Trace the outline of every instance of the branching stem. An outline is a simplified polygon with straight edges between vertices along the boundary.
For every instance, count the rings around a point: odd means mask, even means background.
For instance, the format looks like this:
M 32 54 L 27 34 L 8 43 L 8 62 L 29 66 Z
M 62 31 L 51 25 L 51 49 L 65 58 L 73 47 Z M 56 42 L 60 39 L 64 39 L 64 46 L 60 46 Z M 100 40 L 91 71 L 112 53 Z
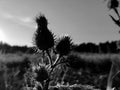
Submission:
M 58 55 L 55 61 L 54 62 L 53 67 L 55 67 L 58 62 L 59 62 L 62 57 L 61 55 Z
M 52 65 L 52 60 L 51 56 L 48 49 L 47 51 L 46 49 L 46 53 L 47 53 L 50 65 L 51 67 Z
M 114 8 L 114 10 L 120 20 L 120 16 L 118 11 L 117 8 Z

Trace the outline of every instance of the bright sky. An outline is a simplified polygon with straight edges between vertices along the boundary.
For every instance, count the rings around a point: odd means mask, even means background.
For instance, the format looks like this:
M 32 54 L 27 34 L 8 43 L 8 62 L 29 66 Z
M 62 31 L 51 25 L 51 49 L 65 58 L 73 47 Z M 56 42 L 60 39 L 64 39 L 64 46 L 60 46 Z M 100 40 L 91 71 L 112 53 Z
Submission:
M 0 0 L 0 40 L 4 41 L 12 45 L 26 45 L 31 46 L 32 44 L 33 33 L 35 32 L 36 28 L 35 17 L 40 14 L 38 13 L 42 13 L 45 15 L 49 22 L 49 29 L 53 31 L 57 36 L 65 34 L 69 34 L 74 39 L 72 40 L 76 43 L 89 42 L 93 42 L 97 43 L 107 41 L 116 40 L 120 39 L 120 35 L 118 33 L 119 28 L 116 26 L 109 16 L 109 12 L 110 13 L 106 7 L 106 5 L 103 1 L 105 0 Z

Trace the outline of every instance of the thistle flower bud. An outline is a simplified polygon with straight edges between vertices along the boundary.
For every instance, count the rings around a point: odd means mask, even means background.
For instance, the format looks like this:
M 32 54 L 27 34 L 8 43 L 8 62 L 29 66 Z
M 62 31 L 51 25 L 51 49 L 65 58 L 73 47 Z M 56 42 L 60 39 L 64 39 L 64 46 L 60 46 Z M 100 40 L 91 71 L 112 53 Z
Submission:
M 46 67 L 44 66 L 40 66 L 40 68 L 34 71 L 38 74 L 37 75 L 36 80 L 40 82 L 42 82 L 47 79 L 48 79 L 49 75 Z
M 62 57 L 62 55 L 66 55 L 70 52 L 72 43 L 70 42 L 72 41 L 70 37 L 68 36 L 63 36 L 61 40 L 60 38 L 60 40 L 56 46 L 56 50 L 58 54 L 59 53 Z
M 117 0 L 109 0 L 108 4 L 108 8 L 111 9 L 115 9 L 119 7 L 119 1 Z
M 52 47 L 54 46 L 54 36 L 52 32 L 48 30 L 50 29 L 47 28 L 48 21 L 47 23 L 47 19 L 43 16 L 38 16 L 40 17 L 36 18 L 36 22 L 38 26 L 37 30 L 36 30 L 34 39 L 34 43 L 37 47 L 38 49 L 43 50 L 47 50 Z

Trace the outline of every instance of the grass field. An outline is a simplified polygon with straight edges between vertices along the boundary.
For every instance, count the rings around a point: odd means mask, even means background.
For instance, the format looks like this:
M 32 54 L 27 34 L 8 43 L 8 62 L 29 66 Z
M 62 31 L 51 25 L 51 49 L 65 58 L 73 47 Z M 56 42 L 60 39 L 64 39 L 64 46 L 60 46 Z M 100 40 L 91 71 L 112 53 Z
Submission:
M 89 71 L 89 68 L 85 68 L 87 69 L 83 70 L 82 66 L 79 70 L 75 70 L 71 68 L 68 68 L 68 67 L 65 69 L 64 70 L 58 67 L 58 68 L 54 71 L 58 73 L 53 75 L 55 77 L 53 81 L 52 80 L 51 85 L 59 85 L 59 89 L 61 87 L 65 87 L 71 86 L 72 88 L 72 90 L 74 90 L 72 86 L 70 85 L 79 85 L 76 88 L 80 85 L 80 88 L 75 90 L 80 90 L 81 86 L 82 85 L 86 85 L 86 90 L 88 85 L 92 87 L 97 88 L 103 90 L 106 88 L 107 79 L 109 71 L 103 74 L 104 73 L 100 73 L 96 74 Z M 41 55 L 36 55 L 17 53 L 19 54 L 0 54 L 0 90 L 29 90 L 24 88 L 21 88 L 25 80 L 23 79 L 21 79 L 14 75 L 18 72 L 18 68 L 6 68 L 7 63 L 18 62 L 20 62 L 27 58 L 29 60 L 33 62 L 31 63 L 36 63 L 41 62 Z M 79 60 L 83 60 L 87 62 L 94 62 L 101 63 L 107 61 L 111 61 L 115 59 L 116 59 L 120 60 L 120 55 L 118 54 L 100 54 L 82 53 L 75 53 L 75 52 L 70 55 L 72 55 L 78 57 Z M 119 88 L 120 83 L 119 82 L 119 76 L 114 79 L 114 86 L 115 86 Z M 106 65 L 105 63 L 106 67 L 105 65 L 102 69 L 107 67 L 107 63 Z M 98 66 L 97 68 L 98 72 L 100 68 Z M 94 68 L 96 68 L 95 66 Z M 52 87 L 51 89 L 53 89 Z M 82 88 L 81 90 L 83 90 Z M 62 86 L 63 85 L 65 86 Z

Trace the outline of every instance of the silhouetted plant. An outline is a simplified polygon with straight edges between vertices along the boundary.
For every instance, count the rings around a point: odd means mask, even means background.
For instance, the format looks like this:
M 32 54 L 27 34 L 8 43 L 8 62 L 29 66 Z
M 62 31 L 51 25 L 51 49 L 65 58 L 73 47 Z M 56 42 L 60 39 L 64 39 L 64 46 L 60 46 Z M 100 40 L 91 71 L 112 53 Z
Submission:
M 68 36 L 63 36 L 56 46 L 56 47 L 57 54 L 58 52 L 61 56 L 69 54 L 69 51 L 70 53 L 72 43 L 70 42 L 72 41 L 70 37 Z
M 108 7 L 110 10 L 114 10 L 118 17 L 118 20 L 116 20 L 113 16 L 109 15 L 111 18 L 115 23 L 117 25 L 120 27 L 120 16 L 118 10 L 119 5 L 119 1 L 117 0 L 109 0 L 108 3 Z
M 37 73 L 36 80 L 41 83 L 42 83 L 43 87 L 43 90 L 48 90 L 50 81 L 52 80 L 52 73 L 53 73 L 55 68 L 59 65 L 63 63 L 64 63 L 66 62 L 62 62 L 63 57 L 66 55 L 68 55 L 71 49 L 71 45 L 72 45 L 70 36 L 66 36 L 62 37 L 57 43 L 55 40 L 54 34 L 49 30 L 47 26 L 48 26 L 48 22 L 45 16 L 43 15 L 41 15 L 37 17 L 36 20 L 37 26 L 38 26 L 34 36 L 34 44 L 38 50 L 38 51 L 42 51 L 42 52 L 44 55 L 45 56 L 47 55 L 49 62 L 46 66 L 42 66 L 40 65 L 36 66 L 35 72 Z M 56 55 L 56 59 L 54 60 L 52 57 L 51 51 L 55 51 L 58 53 L 52 52 L 53 53 Z M 44 61 L 44 56 L 43 59 Z
M 44 15 L 40 15 L 40 16 L 36 18 L 36 22 L 38 27 L 35 33 L 34 42 L 34 43 L 37 47 L 38 49 L 43 50 L 48 50 L 48 49 L 53 47 L 54 45 L 54 36 L 52 32 L 48 30 L 50 29 L 47 28 L 48 23 L 47 20 Z
M 117 9 L 119 6 L 119 1 L 117 0 L 109 0 L 108 4 L 108 8 L 111 9 Z
M 115 24 L 120 27 L 120 16 L 118 11 L 119 5 L 119 0 L 109 0 L 108 3 L 108 7 L 111 11 L 112 8 L 115 12 L 116 15 L 117 13 L 118 19 L 116 19 L 111 15 L 109 15 Z M 118 48 L 120 47 L 116 44 Z M 120 34 L 120 31 L 119 32 Z M 119 41 L 118 40 L 118 42 L 119 42 Z
M 117 14 L 118 17 L 118 19 L 115 19 L 112 15 L 109 15 L 116 25 L 120 27 L 120 15 L 119 16 L 118 7 L 119 7 L 119 1 L 118 0 L 109 0 L 109 2 L 108 2 L 108 8 L 111 10 L 112 8 L 115 11 L 115 14 Z M 114 63 L 117 63 L 113 61 L 112 66 L 111 67 L 110 73 L 109 72 L 108 81 L 107 81 L 107 87 L 106 90 L 112 90 L 112 88 L 113 86 L 112 86 L 113 79 L 117 76 L 118 73 L 117 74 L 115 73 L 115 76 L 113 71 L 115 71 L 117 69 L 113 70 Z M 117 67 L 117 65 L 114 66 Z M 120 71 L 118 70 L 117 72 Z M 119 45 L 118 48 L 119 48 Z M 114 76 L 114 77 L 111 77 Z M 111 78 L 113 78 L 111 79 Z M 120 31 L 119 31 L 120 32 Z M 113 70 L 113 71 L 112 71 Z M 115 88 L 116 89 L 116 88 Z
M 119 7 L 119 1 L 117 0 L 109 0 L 108 4 L 108 8 L 111 10 L 112 8 L 118 16 L 120 18 L 117 8 Z
M 42 85 L 45 79 L 46 81 L 49 77 L 49 75 L 46 67 L 45 66 L 45 65 L 43 65 L 41 66 L 34 71 L 37 73 L 36 80 L 42 83 Z

